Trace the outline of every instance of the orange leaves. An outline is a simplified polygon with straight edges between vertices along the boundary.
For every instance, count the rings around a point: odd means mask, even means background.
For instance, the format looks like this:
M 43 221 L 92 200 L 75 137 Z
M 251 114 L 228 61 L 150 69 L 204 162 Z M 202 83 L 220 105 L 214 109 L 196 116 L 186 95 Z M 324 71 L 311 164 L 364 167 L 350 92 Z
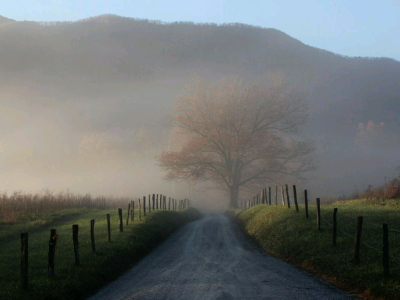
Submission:
M 255 182 L 266 178 L 265 176 L 271 172 L 289 171 L 295 174 L 297 166 L 303 167 L 301 161 L 313 151 L 311 147 L 307 148 L 302 143 L 290 143 L 286 137 L 286 133 L 293 133 L 304 120 L 305 100 L 303 95 L 293 90 L 281 76 L 269 78 L 267 82 L 259 81 L 245 86 L 239 78 L 228 78 L 218 85 L 210 85 L 196 77 L 193 82 L 176 102 L 175 109 L 175 128 L 180 128 L 187 138 L 179 151 L 163 152 L 159 158 L 160 166 L 168 172 L 167 179 L 176 179 L 211 180 L 225 185 Z

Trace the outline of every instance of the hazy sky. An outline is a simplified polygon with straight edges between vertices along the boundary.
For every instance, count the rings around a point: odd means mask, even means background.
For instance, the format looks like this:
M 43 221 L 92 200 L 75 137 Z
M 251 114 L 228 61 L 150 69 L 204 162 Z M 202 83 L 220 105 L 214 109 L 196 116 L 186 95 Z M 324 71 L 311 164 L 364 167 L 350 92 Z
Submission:
M 400 0 L 305 0 L 301 1 L 297 0 L 278 1 L 274 0 L 216 0 L 198 1 L 176 0 L 131 1 L 127 0 L 52 0 L 27 0 L 9 1 L 1 0 L 1 6 L 0 15 L 17 20 L 44 21 L 72 21 L 88 17 L 109 13 L 129 17 L 170 22 L 175 21 L 185 21 L 218 23 L 226 23 L 237 22 L 269 28 L 276 28 L 309 45 L 328 50 L 339 54 L 351 56 L 390 57 L 400 61 Z

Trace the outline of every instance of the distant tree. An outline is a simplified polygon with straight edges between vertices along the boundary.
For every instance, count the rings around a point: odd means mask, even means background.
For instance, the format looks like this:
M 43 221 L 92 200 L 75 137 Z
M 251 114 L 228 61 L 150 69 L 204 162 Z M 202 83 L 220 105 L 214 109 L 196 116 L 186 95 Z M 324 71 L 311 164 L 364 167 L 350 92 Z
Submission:
M 258 81 L 246 86 L 237 78 L 224 79 L 220 86 L 210 86 L 197 77 L 184 95 L 177 99 L 171 122 L 172 127 L 180 133 L 185 143 L 178 151 L 164 151 L 158 158 L 159 166 L 167 172 L 166 179 L 188 179 L 212 182 L 226 191 L 229 197 L 229 207 L 236 207 L 240 191 L 244 189 L 250 189 L 274 179 L 274 175 L 281 174 L 302 178 L 305 172 L 315 169 L 313 157 L 314 146 L 310 142 L 295 139 L 300 126 L 306 119 L 306 106 L 305 95 L 294 90 L 282 76 L 274 75 L 266 82 Z

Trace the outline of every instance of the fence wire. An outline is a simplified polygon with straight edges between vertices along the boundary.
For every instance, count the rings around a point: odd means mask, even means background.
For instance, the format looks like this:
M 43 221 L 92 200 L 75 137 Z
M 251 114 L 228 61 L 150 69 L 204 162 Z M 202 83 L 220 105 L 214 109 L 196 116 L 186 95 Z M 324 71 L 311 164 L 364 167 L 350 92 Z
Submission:
M 369 225 L 382 230 L 382 226 L 372 222 L 367 221 L 363 218 L 363 223 L 364 224 L 362 231 L 362 236 L 369 236 L 368 240 L 376 240 L 383 241 L 376 236 L 381 236 L 381 234 L 378 235 L 370 231 L 376 231 L 372 230 L 364 225 Z M 341 214 L 337 219 L 337 229 L 343 234 L 349 238 L 355 239 L 355 232 L 353 235 L 349 234 L 346 230 L 344 230 L 340 224 L 344 223 L 350 220 L 343 220 L 343 216 L 348 217 L 345 219 L 350 219 L 351 217 Z M 396 244 L 397 246 L 397 241 L 396 237 L 400 232 L 399 230 L 393 229 L 388 228 L 388 230 L 393 232 L 396 234 L 389 235 L 389 247 L 392 248 L 396 248 L 397 250 Z M 383 249 L 379 249 L 375 246 L 370 244 L 363 241 L 363 238 L 361 238 L 361 244 L 377 253 L 382 254 Z M 333 223 L 332 223 L 325 218 L 324 214 L 321 210 L 321 219 L 324 223 L 329 225 L 329 226 L 333 227 Z M 389 254 L 389 258 L 391 259 L 391 262 L 394 262 L 400 265 L 400 259 L 395 256 Z M 392 247 L 390 245 L 394 245 Z

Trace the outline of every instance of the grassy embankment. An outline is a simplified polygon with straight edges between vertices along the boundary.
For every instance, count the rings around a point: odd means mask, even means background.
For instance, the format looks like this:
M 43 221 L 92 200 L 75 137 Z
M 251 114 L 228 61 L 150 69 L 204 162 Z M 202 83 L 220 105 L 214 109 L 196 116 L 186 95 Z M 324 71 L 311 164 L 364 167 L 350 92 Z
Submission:
M 127 211 L 124 209 L 124 231 L 119 233 L 119 221 L 117 209 L 107 210 L 80 208 L 30 214 L 26 220 L 22 219 L 12 224 L 0 225 L 0 299 L 84 299 L 102 286 L 116 278 L 131 267 L 182 225 L 199 217 L 199 212 L 192 207 L 179 212 L 167 211 L 153 211 L 139 222 L 135 211 L 135 222 L 126 227 L 125 220 Z M 29 232 L 29 290 L 25 291 L 21 288 L 20 267 L 21 232 Z M 51 228 L 56 229 L 59 234 L 55 256 L 55 279 L 47 279 L 47 271 L 48 249 Z M 79 240 L 80 266 L 75 266 L 72 237 L 72 224 L 79 224 Z M 90 219 L 95 219 L 95 233 L 96 253 L 92 252 L 90 237 Z M 106 213 L 111 213 L 111 242 L 108 243 Z
M 343 201 L 321 206 L 322 224 L 322 230 L 318 232 L 316 220 L 317 210 L 315 205 L 309 207 L 310 218 L 306 220 L 304 205 L 297 214 L 295 209 L 279 206 L 258 205 L 246 210 L 236 210 L 235 214 L 243 230 L 252 238 L 268 253 L 301 268 L 312 272 L 341 288 L 362 297 L 374 299 L 400 299 L 400 199 L 398 200 L 357 200 Z M 382 258 L 383 234 L 382 223 L 387 223 L 389 227 L 389 235 L 390 275 L 383 276 Z M 354 248 L 357 216 L 363 216 L 364 220 L 361 238 L 360 259 L 359 264 L 354 261 Z M 337 245 L 333 248 L 332 241 L 332 226 L 333 210 L 336 206 L 338 210 L 337 217 L 338 222 Z

